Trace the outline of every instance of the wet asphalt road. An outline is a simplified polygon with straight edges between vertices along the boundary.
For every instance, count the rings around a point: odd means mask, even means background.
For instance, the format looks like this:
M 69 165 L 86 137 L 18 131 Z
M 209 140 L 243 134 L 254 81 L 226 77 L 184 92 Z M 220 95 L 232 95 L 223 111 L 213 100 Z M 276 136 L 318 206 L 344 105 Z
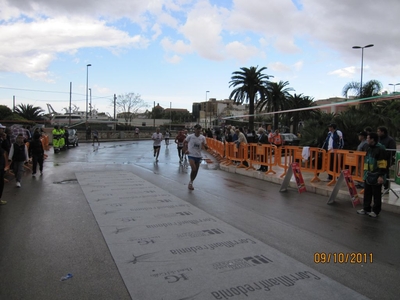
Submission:
M 55 155 L 50 152 L 45 164 L 44 176 L 33 178 L 26 172 L 20 189 L 14 188 L 14 181 L 6 182 L 3 199 L 10 201 L 7 205 L 0 207 L 0 299 L 131 299 L 120 276 L 90 208 L 76 179 L 75 171 L 88 171 L 122 170 L 129 171 L 205 211 L 209 214 L 239 229 L 310 267 L 372 299 L 396 299 L 400 291 L 400 221 L 398 214 L 384 212 L 376 219 L 357 215 L 349 202 L 339 201 L 332 206 L 326 204 L 327 198 L 310 193 L 300 194 L 293 190 L 280 194 L 278 185 L 218 170 L 212 165 L 203 164 L 195 183 L 193 192 L 188 191 L 187 186 L 190 170 L 179 165 L 175 146 L 171 145 L 168 150 L 163 144 L 158 164 L 154 163 L 151 141 L 122 141 L 103 143 L 97 148 L 83 142 L 77 147 Z M 373 257 L 373 263 L 315 263 L 314 253 L 367 253 Z M 60 277 L 68 273 L 80 274 L 73 278 L 74 282 L 60 282 Z

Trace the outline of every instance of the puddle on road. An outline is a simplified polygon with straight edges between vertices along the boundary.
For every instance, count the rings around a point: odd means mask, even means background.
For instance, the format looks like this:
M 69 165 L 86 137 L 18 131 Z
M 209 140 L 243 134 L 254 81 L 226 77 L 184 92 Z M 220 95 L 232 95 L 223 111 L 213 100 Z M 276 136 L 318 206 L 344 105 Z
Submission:
M 78 183 L 77 179 L 66 179 L 68 180 L 64 180 L 57 182 L 53 182 L 53 184 L 76 184 Z

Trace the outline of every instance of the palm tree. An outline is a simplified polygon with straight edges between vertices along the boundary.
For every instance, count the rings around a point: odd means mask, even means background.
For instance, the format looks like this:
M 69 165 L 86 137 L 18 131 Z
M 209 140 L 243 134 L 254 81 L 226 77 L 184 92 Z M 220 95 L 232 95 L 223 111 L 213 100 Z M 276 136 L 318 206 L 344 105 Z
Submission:
M 352 93 L 356 99 L 371 98 L 369 97 L 379 96 L 381 93 L 382 88 L 382 84 L 380 81 L 376 80 L 371 80 L 362 85 L 364 86 L 360 89 L 360 83 L 358 82 L 351 82 L 345 85 L 342 91 L 343 96 L 348 99 L 349 92 L 353 92 Z M 372 102 L 367 102 L 369 103 L 363 103 L 360 107 L 363 109 L 370 109 L 372 106 Z
M 251 68 L 242 67 L 240 71 L 233 72 L 232 75 L 229 87 L 234 87 L 234 90 L 230 93 L 229 99 L 233 99 L 236 104 L 243 104 L 244 102 L 249 103 L 249 129 L 250 131 L 254 129 L 254 112 L 255 104 L 258 100 L 263 101 L 266 97 L 267 90 L 266 89 L 269 78 L 274 76 L 263 74 L 262 72 L 268 68 L 264 67 L 257 70 L 258 66 L 256 67 L 249 67 Z
M 303 94 L 295 94 L 289 96 L 287 105 L 289 109 L 295 109 L 306 108 L 315 106 L 315 103 L 313 102 L 313 98 L 308 96 L 304 96 Z M 289 114 L 291 120 L 292 118 L 293 129 L 293 133 L 297 134 L 298 130 L 298 125 L 300 121 L 301 120 L 305 120 L 309 118 L 313 113 L 315 111 L 311 110 L 306 110 L 302 111 L 298 111 L 290 113 Z
M 42 114 L 44 111 L 42 108 L 38 107 L 34 107 L 33 105 L 27 104 L 28 105 L 23 104 L 19 104 L 15 109 L 15 113 L 21 117 L 25 118 L 27 120 L 38 120 L 42 119 Z
M 284 81 L 279 81 L 278 83 L 274 82 L 268 82 L 267 87 L 267 93 L 266 98 L 260 100 L 257 106 L 259 110 L 265 109 L 269 112 L 277 112 L 285 108 L 287 104 L 287 100 L 290 96 L 289 92 L 295 89 L 288 87 L 289 83 L 288 81 L 282 82 Z M 274 121 L 273 128 L 278 130 L 279 126 L 279 121 L 278 114 L 274 114 Z
M 304 122 L 305 124 L 302 132 L 302 136 L 300 144 L 306 146 L 318 147 L 322 147 L 326 138 L 328 131 L 327 125 L 333 122 L 335 118 L 335 113 L 329 113 L 321 112 L 320 110 L 316 110 L 314 114 L 308 119 Z

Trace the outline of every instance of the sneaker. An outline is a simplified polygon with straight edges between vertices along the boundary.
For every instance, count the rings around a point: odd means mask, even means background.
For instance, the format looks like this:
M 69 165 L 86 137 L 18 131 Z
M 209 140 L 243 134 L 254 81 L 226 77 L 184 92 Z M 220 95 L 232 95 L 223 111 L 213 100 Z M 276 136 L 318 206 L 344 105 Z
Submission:
M 191 183 L 188 184 L 188 189 L 190 190 L 194 190 L 193 184 Z
M 36 175 L 36 173 L 32 173 L 32 177 L 35 177 Z
M 376 218 L 378 215 L 374 212 L 371 212 L 367 213 L 370 217 Z
M 4 200 L 0 200 L 0 205 L 6 205 L 7 203 L 8 202 Z
M 363 209 L 359 209 L 361 210 L 357 210 L 357 214 L 359 214 L 363 215 L 370 214 Z
M 20 182 L 16 182 L 16 187 L 20 188 L 21 187 L 21 183 Z
M 40 173 L 41 177 L 43 175 L 43 171 L 41 171 Z

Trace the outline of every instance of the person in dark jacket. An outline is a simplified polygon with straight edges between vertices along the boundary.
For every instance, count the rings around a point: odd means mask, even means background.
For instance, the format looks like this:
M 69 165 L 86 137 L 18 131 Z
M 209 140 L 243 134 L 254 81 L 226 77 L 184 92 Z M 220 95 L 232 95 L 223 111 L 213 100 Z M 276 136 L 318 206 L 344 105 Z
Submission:
M 22 174 L 24 170 L 24 163 L 28 161 L 29 157 L 27 148 L 24 142 L 24 138 L 23 134 L 19 133 L 16 139 L 16 142 L 12 144 L 9 155 L 9 160 L 12 160 L 13 166 L 13 170 L 15 175 L 16 181 L 16 187 L 21 187 L 21 180 Z
M 364 194 L 363 209 L 357 210 L 357 214 L 368 215 L 371 217 L 376 218 L 379 214 L 381 210 L 382 200 L 382 193 L 381 195 L 382 185 L 386 181 L 387 158 L 386 152 L 384 146 L 378 142 L 378 137 L 377 133 L 370 132 L 367 137 L 367 141 L 369 145 L 364 161 Z M 369 172 L 376 174 L 376 182 L 370 182 L 367 180 Z M 371 208 L 372 197 L 374 202 L 373 206 Z
M 65 142 L 65 146 L 68 150 L 69 148 L 69 133 L 68 128 L 69 127 L 65 126 L 64 136 Z
M 34 177 L 36 176 L 37 164 L 39 164 L 40 175 L 43 175 L 43 167 L 44 155 L 44 151 L 42 143 L 40 139 L 41 134 L 37 132 L 35 133 L 34 134 L 33 139 L 29 145 L 29 148 L 28 153 L 30 158 L 31 156 L 33 165 L 32 170 L 32 176 Z

